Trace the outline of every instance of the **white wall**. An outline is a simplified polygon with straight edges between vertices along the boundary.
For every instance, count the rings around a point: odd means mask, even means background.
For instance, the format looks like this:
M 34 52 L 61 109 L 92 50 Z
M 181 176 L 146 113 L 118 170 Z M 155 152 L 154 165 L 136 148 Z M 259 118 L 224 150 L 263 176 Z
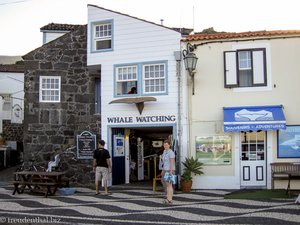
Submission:
M 178 107 L 177 90 L 176 63 L 174 56 L 174 51 L 180 51 L 180 41 L 181 35 L 173 30 L 148 22 L 118 13 L 92 6 L 88 6 L 88 57 L 87 61 L 89 66 L 101 65 L 101 72 L 102 120 L 102 138 L 107 139 L 108 127 L 107 117 L 120 117 L 129 116 L 133 117 L 140 116 L 134 104 L 109 104 L 110 101 L 114 100 L 114 65 L 119 64 L 138 63 L 162 61 L 167 61 L 167 72 L 168 76 L 167 81 L 167 95 L 150 95 L 158 99 L 156 102 L 146 102 L 142 116 L 148 116 L 173 115 L 177 116 Z M 91 52 L 91 23 L 113 19 L 113 51 L 101 52 Z M 151 125 L 148 123 L 140 123 L 136 126 L 147 125 Z
M 0 95 L 3 94 L 10 94 L 11 96 L 11 107 L 12 107 L 17 104 L 21 106 L 22 110 L 21 115 L 21 120 L 23 120 L 24 116 L 24 74 L 22 73 L 16 73 L 0 72 Z M 4 110 L 2 113 L 2 119 L 5 120 L 11 120 L 12 118 L 12 109 L 8 110 Z
M 236 106 L 267 105 L 283 105 L 283 110 L 286 117 L 287 125 L 300 125 L 300 119 L 299 113 L 300 109 L 300 90 L 299 88 L 300 78 L 299 74 L 300 68 L 299 60 L 300 56 L 300 38 L 282 39 L 275 39 L 255 41 L 227 42 L 220 42 L 210 43 L 198 46 L 195 52 L 198 58 L 195 79 L 195 95 L 191 95 L 191 86 L 184 85 L 184 89 L 188 89 L 190 101 L 189 118 L 190 127 L 186 126 L 186 129 L 190 131 L 189 154 L 195 157 L 195 136 L 208 135 L 223 134 L 222 127 L 220 131 L 216 125 L 223 122 L 223 107 Z M 238 48 L 259 48 L 262 47 L 266 48 L 267 60 L 268 87 L 258 87 L 254 89 L 244 88 L 224 88 L 224 65 L 223 52 L 234 50 Z M 204 166 L 205 175 L 195 178 L 193 188 L 216 188 L 218 187 L 235 188 L 239 186 L 239 150 L 238 146 L 233 146 L 233 161 L 232 165 L 224 166 Z M 270 187 L 270 163 L 276 161 L 299 161 L 299 159 L 277 159 L 277 131 L 269 131 L 267 134 L 267 187 Z M 233 133 L 229 133 L 232 137 L 232 142 L 238 145 L 237 135 Z M 187 43 L 182 43 L 184 49 Z M 195 42 L 198 44 L 202 42 Z
M 70 31 L 56 31 L 54 32 L 46 31 L 44 32 L 43 33 L 43 44 L 45 44 L 56 39 L 57 39 L 57 38 L 62 36 L 68 32 Z

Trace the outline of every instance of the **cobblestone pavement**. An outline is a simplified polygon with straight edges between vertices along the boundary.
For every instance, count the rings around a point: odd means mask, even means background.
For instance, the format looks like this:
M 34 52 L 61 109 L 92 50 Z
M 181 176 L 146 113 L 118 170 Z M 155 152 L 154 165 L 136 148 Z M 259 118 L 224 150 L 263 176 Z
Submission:
M 99 195 L 95 195 L 93 190 L 84 188 L 77 188 L 77 192 L 73 195 L 65 196 L 56 195 L 45 198 L 39 195 L 35 195 L 27 193 L 12 195 L 13 190 L 12 186 L 2 182 L 0 185 L 0 224 L 53 224 L 57 223 L 64 224 L 116 224 L 120 225 L 127 224 L 165 224 L 169 225 L 190 224 L 273 224 L 300 224 L 300 205 L 294 203 L 294 199 L 282 200 L 261 201 L 245 200 L 230 200 L 224 199 L 224 195 L 230 191 L 223 190 L 201 190 L 189 193 L 176 192 L 173 205 L 166 205 L 162 203 L 163 197 L 161 192 L 152 192 L 151 187 L 127 186 L 114 186 L 111 190 L 113 194 L 109 196 Z

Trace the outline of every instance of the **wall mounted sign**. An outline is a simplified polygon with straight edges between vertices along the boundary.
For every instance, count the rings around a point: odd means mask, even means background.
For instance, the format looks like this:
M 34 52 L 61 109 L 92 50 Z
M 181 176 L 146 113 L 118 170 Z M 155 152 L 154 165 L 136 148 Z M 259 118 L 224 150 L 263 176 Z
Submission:
M 292 126 L 286 126 L 286 130 L 279 130 L 278 133 L 278 148 L 277 152 L 278 158 L 300 158 L 300 125 L 296 125 Z
M 84 131 L 79 135 L 77 135 L 77 155 L 78 159 L 92 159 L 94 150 L 97 148 L 96 141 L 96 135 L 95 135 L 88 131 Z
M 125 156 L 125 149 L 124 136 L 120 136 L 114 135 L 114 157 L 120 157 Z
M 198 160 L 206 165 L 228 165 L 232 163 L 232 151 L 231 136 L 227 135 L 214 135 L 212 136 L 204 136 L 196 137 L 196 157 Z
M 126 117 L 109 117 L 107 118 L 107 122 L 111 124 L 130 123 L 153 123 L 172 122 L 176 121 L 176 119 L 175 115 L 168 115 L 166 116 L 138 116 L 134 117 L 130 116 Z
M 253 131 L 264 130 L 274 130 L 285 129 L 286 125 L 286 122 L 283 110 L 282 105 L 274 105 L 272 106 L 252 106 L 230 107 L 223 107 L 224 111 L 224 131 L 227 132 Z

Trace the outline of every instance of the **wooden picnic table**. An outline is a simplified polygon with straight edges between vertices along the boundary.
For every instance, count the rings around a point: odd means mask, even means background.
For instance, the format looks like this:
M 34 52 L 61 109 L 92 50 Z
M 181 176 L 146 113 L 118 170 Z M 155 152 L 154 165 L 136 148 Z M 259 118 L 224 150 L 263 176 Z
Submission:
M 69 183 L 67 179 L 63 178 L 65 174 L 65 172 L 50 172 L 30 171 L 22 171 L 18 172 L 13 173 L 21 179 L 13 182 L 14 187 L 13 196 L 16 192 L 21 195 L 24 191 L 24 190 L 28 190 L 33 192 L 37 192 L 44 193 L 45 197 L 49 195 L 54 195 L 59 187 L 65 186 L 69 186 Z

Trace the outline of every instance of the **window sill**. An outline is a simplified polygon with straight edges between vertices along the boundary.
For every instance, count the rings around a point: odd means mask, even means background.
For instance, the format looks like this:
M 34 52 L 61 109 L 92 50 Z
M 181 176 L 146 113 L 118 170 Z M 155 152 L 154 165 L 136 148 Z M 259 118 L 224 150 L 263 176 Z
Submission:
M 244 87 L 236 88 L 232 88 L 233 90 L 233 92 L 255 92 L 268 91 L 272 91 L 272 87 L 270 86 L 265 86 L 263 87 Z

